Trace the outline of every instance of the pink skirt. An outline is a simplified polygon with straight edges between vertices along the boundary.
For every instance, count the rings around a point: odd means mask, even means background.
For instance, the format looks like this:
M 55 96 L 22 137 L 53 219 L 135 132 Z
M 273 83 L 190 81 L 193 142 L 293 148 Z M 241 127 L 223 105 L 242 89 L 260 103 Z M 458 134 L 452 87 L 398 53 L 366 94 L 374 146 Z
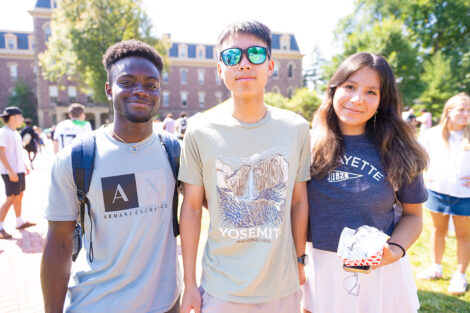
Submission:
M 313 313 L 397 313 L 416 313 L 420 307 L 417 295 L 417 289 L 413 277 L 410 264 L 406 256 L 395 263 L 373 270 L 367 274 L 345 272 L 342 267 L 342 260 L 335 253 L 313 248 L 309 242 L 306 249 L 309 256 L 309 263 L 305 269 L 307 277 L 306 283 L 302 285 L 303 297 L 303 307 Z

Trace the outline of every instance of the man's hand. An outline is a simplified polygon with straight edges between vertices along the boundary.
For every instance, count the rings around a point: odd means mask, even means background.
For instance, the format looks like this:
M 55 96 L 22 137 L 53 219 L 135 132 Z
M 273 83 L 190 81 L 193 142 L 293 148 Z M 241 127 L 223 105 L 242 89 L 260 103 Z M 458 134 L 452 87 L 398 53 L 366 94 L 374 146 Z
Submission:
M 25 175 L 29 175 L 31 171 L 29 167 L 25 165 Z
M 299 280 L 301 286 L 302 285 L 305 283 L 306 279 L 305 270 L 305 266 L 302 264 L 298 263 Z
M 9 178 L 11 182 L 18 182 L 19 180 L 18 176 L 15 172 L 11 171 L 9 171 L 8 174 Z
M 183 313 L 190 313 L 192 309 L 193 311 L 194 309 L 194 313 L 201 313 L 202 298 L 199 290 L 197 286 L 193 285 L 194 286 L 186 286 L 185 289 L 182 300 L 180 312 Z

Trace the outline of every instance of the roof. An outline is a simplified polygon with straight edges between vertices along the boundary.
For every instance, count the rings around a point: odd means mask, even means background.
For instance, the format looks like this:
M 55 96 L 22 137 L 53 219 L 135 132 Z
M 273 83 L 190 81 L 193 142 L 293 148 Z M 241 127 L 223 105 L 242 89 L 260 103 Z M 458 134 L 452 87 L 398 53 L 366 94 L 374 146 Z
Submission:
M 46 8 L 51 9 L 51 0 L 37 0 L 35 7 L 36 8 Z M 54 3 L 54 8 L 58 7 L 57 6 L 55 2 Z
M 196 58 L 196 47 L 200 45 L 194 44 L 179 42 L 173 42 L 171 47 L 169 51 L 169 57 L 178 57 L 179 53 L 178 45 L 185 44 L 188 48 L 188 58 Z M 283 33 L 272 33 L 272 49 L 277 49 L 277 50 L 281 49 L 280 44 L 280 39 Z M 205 47 L 206 51 L 205 56 L 206 59 L 213 59 L 213 53 L 215 45 L 202 44 L 201 46 Z M 292 51 L 299 51 L 298 45 L 294 35 L 290 34 L 290 47 Z
M 29 50 L 29 46 L 28 37 L 31 34 L 29 33 L 9 32 L 1 32 L 0 30 L 0 49 L 5 49 L 6 45 L 5 34 L 10 33 L 16 35 L 17 41 L 17 49 L 22 50 Z

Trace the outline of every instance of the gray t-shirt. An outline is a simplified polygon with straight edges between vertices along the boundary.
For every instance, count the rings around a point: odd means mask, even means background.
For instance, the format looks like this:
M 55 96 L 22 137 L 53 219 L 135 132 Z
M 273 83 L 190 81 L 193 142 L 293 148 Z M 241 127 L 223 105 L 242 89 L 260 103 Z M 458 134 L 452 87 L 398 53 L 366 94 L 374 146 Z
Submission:
M 341 165 L 330 172 L 325 178 L 318 180 L 313 178 L 308 182 L 309 210 L 310 214 L 309 221 L 309 239 L 313 244 L 313 248 L 336 252 L 341 232 L 344 227 L 355 229 L 363 225 L 369 225 L 381 230 L 390 235 L 394 226 L 394 216 L 393 205 L 395 201 L 394 188 L 388 179 L 381 161 L 377 147 L 367 139 L 366 134 L 356 136 L 344 136 L 345 153 L 341 159 Z M 422 175 L 418 175 L 410 184 L 403 185 L 396 193 L 398 200 L 403 203 L 424 203 L 427 199 L 427 193 L 424 187 Z
M 309 181 L 310 149 L 310 140 L 308 123 L 298 115 L 292 112 L 268 106 L 268 112 L 262 120 L 252 124 L 243 123 L 232 117 L 231 108 L 232 102 L 228 101 L 206 112 L 199 118 L 190 124 L 184 138 L 179 179 L 183 182 L 204 187 L 210 215 L 210 223 L 208 237 L 203 256 L 201 285 L 208 293 L 217 298 L 238 303 L 264 303 L 278 300 L 294 293 L 299 289 L 297 265 L 291 226 L 291 202 L 294 183 Z
M 175 302 L 181 290 L 181 281 L 176 248 L 176 239 L 173 234 L 171 218 L 173 192 L 175 181 L 166 154 L 163 150 L 158 138 L 155 134 L 137 146 L 137 150 L 134 154 L 126 144 L 116 141 L 105 132 L 103 127 L 96 131 L 96 155 L 93 175 L 88 196 L 90 201 L 93 224 L 92 236 L 94 256 L 94 260 L 91 264 L 86 257 L 89 249 L 90 220 L 85 213 L 85 229 L 84 246 L 72 268 L 73 274 L 69 283 L 68 296 L 70 302 L 66 312 L 167 312 Z M 78 218 L 78 208 L 76 190 L 72 176 L 70 145 L 58 154 L 52 170 L 48 204 L 46 208 L 46 219 L 54 221 L 72 221 Z

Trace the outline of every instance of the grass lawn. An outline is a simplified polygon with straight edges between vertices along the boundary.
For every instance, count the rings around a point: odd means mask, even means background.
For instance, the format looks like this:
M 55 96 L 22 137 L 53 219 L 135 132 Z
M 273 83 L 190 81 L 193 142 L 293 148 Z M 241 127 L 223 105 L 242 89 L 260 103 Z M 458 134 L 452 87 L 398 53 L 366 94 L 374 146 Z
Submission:
M 468 291 L 462 296 L 452 296 L 447 293 L 447 288 L 451 277 L 456 268 L 456 241 L 454 232 L 449 232 L 449 237 L 447 240 L 446 249 L 443 261 L 443 279 L 430 281 L 415 279 L 418 289 L 418 293 L 421 306 L 420 313 L 470 313 L 470 291 Z M 418 241 L 409 249 L 408 253 L 413 269 L 414 276 L 431 264 L 430 240 L 432 223 L 430 215 L 428 211 L 424 209 L 424 229 Z M 470 278 L 470 271 L 467 269 L 467 277 Z

